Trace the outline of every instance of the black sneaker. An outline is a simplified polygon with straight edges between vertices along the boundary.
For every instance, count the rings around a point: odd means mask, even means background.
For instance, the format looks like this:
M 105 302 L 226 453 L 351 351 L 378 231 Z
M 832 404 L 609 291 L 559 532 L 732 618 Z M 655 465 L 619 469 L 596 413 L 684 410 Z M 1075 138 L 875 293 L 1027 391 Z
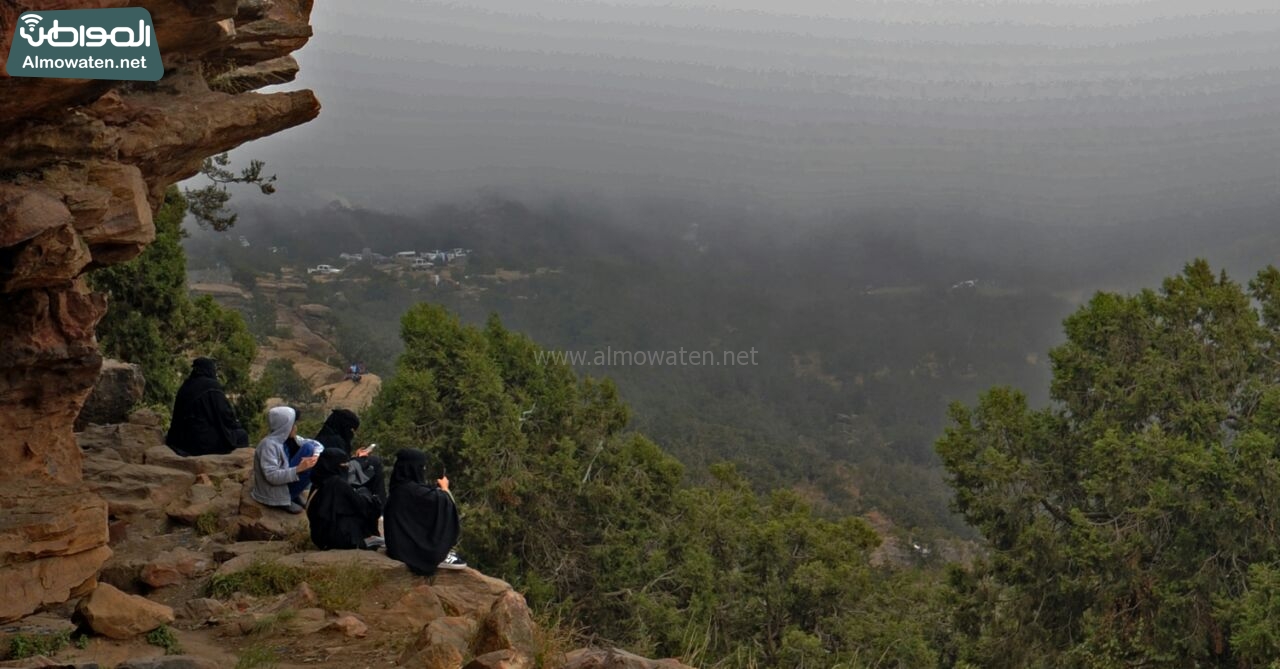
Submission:
M 437 566 L 440 569 L 461 570 L 467 568 L 467 564 L 456 552 L 451 550 L 444 560 Z
M 364 539 L 365 548 L 369 550 L 376 550 L 379 548 L 385 547 L 385 541 L 383 537 L 379 536 L 372 536 Z

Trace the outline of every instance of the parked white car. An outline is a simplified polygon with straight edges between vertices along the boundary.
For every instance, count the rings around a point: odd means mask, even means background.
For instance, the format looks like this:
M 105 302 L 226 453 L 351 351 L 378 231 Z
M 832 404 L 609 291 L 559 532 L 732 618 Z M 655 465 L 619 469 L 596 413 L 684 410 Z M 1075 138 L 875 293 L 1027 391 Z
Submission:
M 313 268 L 308 268 L 308 274 L 336 274 L 341 272 L 341 269 L 325 264 L 321 264 Z

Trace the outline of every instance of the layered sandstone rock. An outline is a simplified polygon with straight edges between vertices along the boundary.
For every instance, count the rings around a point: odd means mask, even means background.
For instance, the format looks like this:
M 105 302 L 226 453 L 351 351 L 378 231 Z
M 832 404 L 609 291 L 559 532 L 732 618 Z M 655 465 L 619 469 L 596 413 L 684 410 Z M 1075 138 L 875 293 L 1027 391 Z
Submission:
M 254 89 L 291 80 L 297 69 L 289 54 L 307 43 L 311 0 L 15 0 L 0 5 L 0 53 L 8 53 L 15 20 L 23 11 L 143 6 L 150 11 L 167 73 L 156 83 L 0 77 L 0 314 L 0 458 L 0 506 L 15 498 L 14 482 L 35 480 L 72 485 L 82 479 L 82 458 L 71 427 L 99 376 L 101 361 L 93 331 L 108 305 L 108 296 L 91 293 L 84 280 L 85 271 L 135 258 L 154 237 L 152 217 L 169 185 L 197 173 L 204 158 L 315 118 L 320 106 L 311 91 L 257 94 Z M 108 551 L 101 545 L 72 554 L 19 552 L 0 554 L 0 584 L 23 582 L 19 594 L 0 605 L 0 617 L 66 598 L 72 588 L 92 577 Z M 82 531 L 106 537 L 106 512 L 87 524 Z M 81 487 L 47 493 L 48 497 L 85 495 Z
M 98 571 L 109 557 L 106 502 L 81 485 L 56 485 L 38 482 L 8 483 L 0 500 L 0 593 L 0 622 L 15 620 L 45 605 L 64 601 L 76 594 L 81 594 L 94 586 Z
M 171 608 L 139 596 L 125 593 L 103 582 L 78 604 L 77 612 L 95 633 L 115 639 L 128 639 L 151 631 L 161 626 L 174 622 L 175 616 Z

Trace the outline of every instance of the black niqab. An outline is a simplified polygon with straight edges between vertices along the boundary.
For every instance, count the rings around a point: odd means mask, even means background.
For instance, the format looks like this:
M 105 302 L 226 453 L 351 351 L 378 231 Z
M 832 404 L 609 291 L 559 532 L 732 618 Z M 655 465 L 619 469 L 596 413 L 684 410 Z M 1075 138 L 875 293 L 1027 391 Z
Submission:
M 460 532 L 460 526 L 457 508 L 451 496 L 436 486 L 425 483 L 428 457 L 421 451 L 406 449 L 398 453 L 391 479 L 390 492 L 384 515 L 384 525 L 387 555 L 406 563 L 414 573 L 430 576 L 456 543 Z
M 351 454 L 353 447 L 354 432 L 360 426 L 360 419 L 353 411 L 346 409 L 335 409 L 330 413 L 320 431 L 315 435 L 315 440 L 323 444 L 326 449 L 339 449 Z

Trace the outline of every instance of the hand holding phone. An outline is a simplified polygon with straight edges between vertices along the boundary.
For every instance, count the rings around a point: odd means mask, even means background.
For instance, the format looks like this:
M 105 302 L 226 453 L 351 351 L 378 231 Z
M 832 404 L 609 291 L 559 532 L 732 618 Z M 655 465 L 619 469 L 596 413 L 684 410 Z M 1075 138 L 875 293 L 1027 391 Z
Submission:
M 357 451 L 356 453 L 356 457 L 363 457 L 368 456 L 377 446 L 376 442 L 375 444 L 371 444 L 365 448 Z
M 318 460 L 318 456 L 312 456 L 302 458 L 296 468 L 297 473 L 304 472 L 313 468 L 316 464 Z
M 447 476 L 442 476 L 441 478 L 437 479 L 437 483 L 440 488 L 441 489 L 446 492 L 449 492 L 449 480 Z

